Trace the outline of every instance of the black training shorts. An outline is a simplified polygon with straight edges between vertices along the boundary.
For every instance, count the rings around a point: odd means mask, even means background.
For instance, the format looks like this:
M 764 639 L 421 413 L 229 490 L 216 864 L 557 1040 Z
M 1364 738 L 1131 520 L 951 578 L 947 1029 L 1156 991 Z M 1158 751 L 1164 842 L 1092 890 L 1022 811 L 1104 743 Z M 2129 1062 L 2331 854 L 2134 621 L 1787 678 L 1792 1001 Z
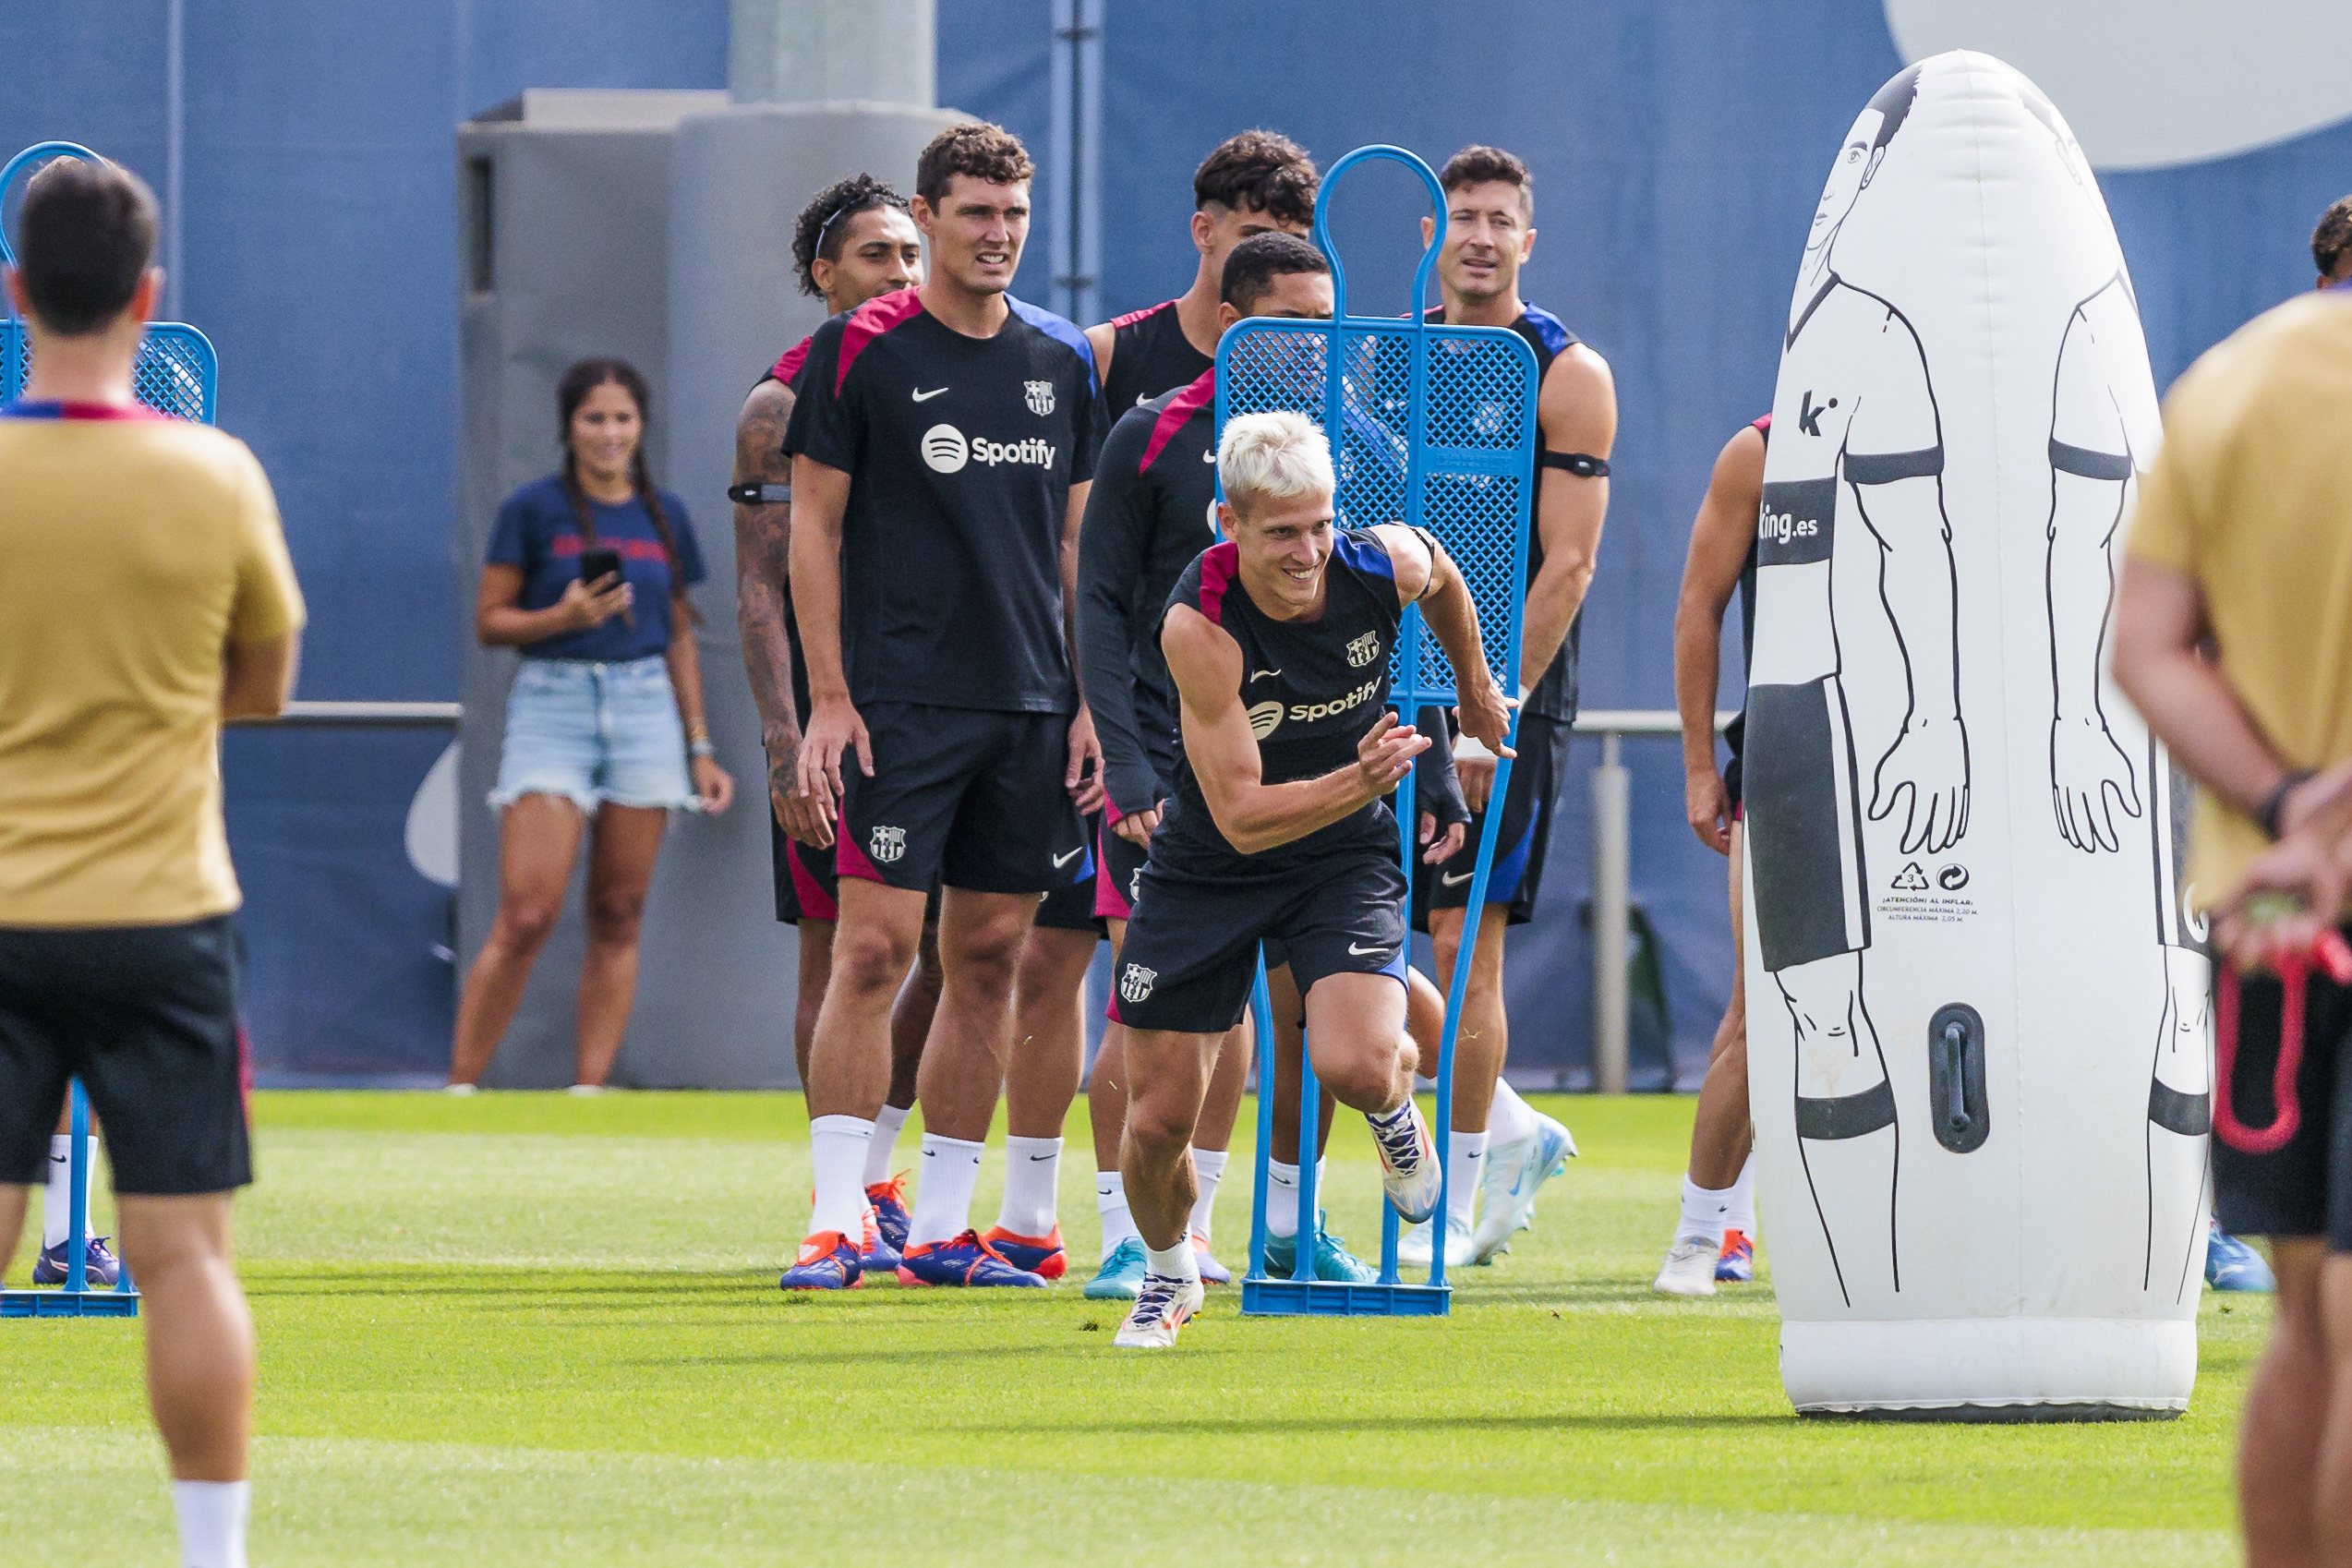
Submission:
M 71 1078 L 82 1080 L 104 1135 L 116 1193 L 145 1196 L 207 1194 L 229 1190 L 251 1182 L 243 1062 L 237 1023 L 235 937 L 227 916 L 181 925 L 71 929 L 0 928 L 0 1183 L 29 1186 L 44 1178 L 49 1146 Z
M 1486 895 L 1487 903 L 1508 905 L 1507 924 L 1523 924 L 1532 921 L 1561 783 L 1564 775 L 1573 722 L 1527 714 L 1521 718 Z M 1474 813 L 1460 850 L 1434 867 L 1416 857 L 1414 928 L 1427 934 L 1431 908 L 1464 908 L 1467 903 L 1485 816 Z
M 1092 847 L 1080 862 L 1082 869 L 1079 881 L 1048 890 L 1042 898 L 1033 923 L 1038 927 L 1090 933 L 1099 937 L 1107 935 L 1106 923 L 1096 915 L 1099 862 Z M 1101 830 L 1100 817 L 1085 820 L 1086 839 L 1091 847 L 1098 841 Z
M 2231 1148 L 2216 1131 L 2212 1143 L 2216 1213 L 2224 1228 L 2233 1234 L 2278 1236 L 2325 1236 L 2333 1252 L 2352 1254 L 2352 1159 L 2345 1156 L 2352 1148 L 2352 990 L 2322 977 L 2308 981 L 2303 1055 L 2298 1078 L 2299 1125 L 2294 1137 L 2275 1153 L 2249 1154 Z M 2274 1123 L 2274 1074 L 2277 1062 L 2284 989 L 2275 977 L 2247 977 L 2240 980 L 2238 1041 L 2230 1086 L 2232 1109 L 2238 1123 L 2258 1131 Z
M 1066 785 L 1069 718 L 1055 714 L 971 709 L 877 702 L 860 708 L 868 731 L 875 773 L 865 778 L 852 752 L 845 754 L 837 862 L 839 874 L 909 890 L 926 890 L 937 883 L 978 892 L 1041 893 L 1076 881 L 1088 857 L 1086 832 Z
M 1393 854 L 1370 848 L 1338 852 L 1315 867 L 1275 878 L 1210 880 L 1172 874 L 1155 859 L 1144 868 L 1116 974 L 1108 1016 L 1131 1028 L 1202 1034 L 1221 1033 L 1240 1021 L 1255 978 L 1260 942 L 1280 940 L 1301 996 L 1325 976 L 1339 973 L 1386 973 L 1403 984 L 1409 959 L 1404 906 L 1408 886 Z
M 812 848 L 790 838 L 777 823 L 771 803 L 767 811 L 777 920 L 797 925 L 801 920 L 834 922 L 838 920 L 837 887 L 836 848 Z
M 1135 899 L 1140 896 L 1141 875 L 1149 855 L 1148 845 L 1139 845 L 1119 835 L 1110 825 L 1106 814 L 1096 837 L 1095 914 L 1106 920 L 1126 920 L 1130 918 Z

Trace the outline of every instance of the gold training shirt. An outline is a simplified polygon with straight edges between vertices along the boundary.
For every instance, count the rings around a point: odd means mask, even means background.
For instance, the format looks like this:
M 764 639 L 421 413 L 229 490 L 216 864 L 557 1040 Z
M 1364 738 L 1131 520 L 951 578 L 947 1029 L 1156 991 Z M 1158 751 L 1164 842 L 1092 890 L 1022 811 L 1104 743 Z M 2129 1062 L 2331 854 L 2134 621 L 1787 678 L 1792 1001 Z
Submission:
M 2127 541 L 2129 555 L 2195 580 L 2202 592 L 2225 677 L 2261 730 L 2289 766 L 2318 767 L 2352 755 L 2352 300 L 2347 290 L 2305 295 L 2265 313 L 2209 351 L 2176 384 L 2165 402 L 2165 441 L 2145 481 Z M 2225 897 L 2266 840 L 2254 821 L 2201 790 L 2191 833 L 2190 898 L 2208 906 Z
M 0 416 L 0 927 L 84 927 L 179 923 L 225 913 L 241 902 L 225 840 L 217 747 L 224 646 L 281 640 L 301 627 L 305 612 L 267 476 L 245 444 L 217 430 L 125 408 L 23 403 Z

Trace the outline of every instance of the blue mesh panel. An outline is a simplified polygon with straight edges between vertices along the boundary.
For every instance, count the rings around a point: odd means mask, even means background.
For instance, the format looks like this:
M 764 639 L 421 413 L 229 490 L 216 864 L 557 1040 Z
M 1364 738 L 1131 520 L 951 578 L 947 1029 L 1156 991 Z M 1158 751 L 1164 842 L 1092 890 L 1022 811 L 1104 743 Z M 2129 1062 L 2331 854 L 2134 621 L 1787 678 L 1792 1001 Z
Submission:
M 134 370 L 134 393 L 140 403 L 161 414 L 205 424 L 215 423 L 217 371 L 214 351 L 203 333 L 193 327 L 176 323 L 151 324 Z M 5 345 L 0 345 L 0 359 L 5 359 L 6 395 L 12 400 L 20 394 L 30 371 L 30 350 L 19 321 L 11 320 L 5 324 Z

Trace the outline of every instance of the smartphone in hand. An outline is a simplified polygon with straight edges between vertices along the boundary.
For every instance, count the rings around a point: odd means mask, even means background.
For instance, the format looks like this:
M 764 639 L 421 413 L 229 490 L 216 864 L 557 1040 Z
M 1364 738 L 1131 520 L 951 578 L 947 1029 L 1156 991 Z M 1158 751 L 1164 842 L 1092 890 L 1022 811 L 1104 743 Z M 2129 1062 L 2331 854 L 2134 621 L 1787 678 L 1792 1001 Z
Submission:
M 592 585 L 606 577 L 620 578 L 623 566 L 621 553 L 615 549 L 597 547 L 584 549 L 580 557 L 579 578 L 584 583 Z

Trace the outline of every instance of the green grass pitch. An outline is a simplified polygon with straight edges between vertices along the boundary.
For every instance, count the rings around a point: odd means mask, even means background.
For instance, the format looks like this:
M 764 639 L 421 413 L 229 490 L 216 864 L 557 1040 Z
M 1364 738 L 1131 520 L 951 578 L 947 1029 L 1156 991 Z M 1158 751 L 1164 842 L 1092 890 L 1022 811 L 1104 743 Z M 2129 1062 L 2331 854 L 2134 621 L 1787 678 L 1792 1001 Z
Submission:
M 1078 1296 L 1096 1243 L 1082 1106 L 1072 1120 L 1061 1208 L 1078 1276 L 1047 1292 L 920 1292 L 880 1284 L 837 1298 L 782 1297 L 773 1279 L 805 1215 L 808 1147 L 797 1095 L 259 1095 L 259 1184 L 240 1204 L 240 1254 L 262 1342 L 253 1537 L 256 1564 L 1104 1563 L 1142 1553 L 1202 1563 L 2156 1563 L 2234 1562 L 2227 1468 L 2245 1379 L 2269 1324 L 2261 1298 L 2206 1297 L 2200 1386 L 2185 1420 L 2078 1428 L 1864 1426 L 1795 1420 L 1779 1386 L 1768 1284 L 1688 1304 L 1647 1293 L 1672 1218 L 1692 1103 L 1679 1098 L 1549 1101 L 1585 1147 L 1500 1266 L 1465 1271 L 1449 1321 L 1242 1321 L 1224 1290 L 1168 1355 L 1115 1352 L 1116 1311 Z M 175 1562 L 160 1457 L 142 1408 L 136 1323 L 0 1321 L 0 1540 L 41 1562 Z M 1377 1182 L 1361 1125 L 1345 1117 L 1332 1153 L 1333 1226 L 1371 1252 Z M 1220 1254 L 1238 1267 L 1248 1227 L 1248 1152 L 1238 1146 L 1217 1218 Z M 974 1209 L 984 1224 L 995 1206 L 994 1160 Z

